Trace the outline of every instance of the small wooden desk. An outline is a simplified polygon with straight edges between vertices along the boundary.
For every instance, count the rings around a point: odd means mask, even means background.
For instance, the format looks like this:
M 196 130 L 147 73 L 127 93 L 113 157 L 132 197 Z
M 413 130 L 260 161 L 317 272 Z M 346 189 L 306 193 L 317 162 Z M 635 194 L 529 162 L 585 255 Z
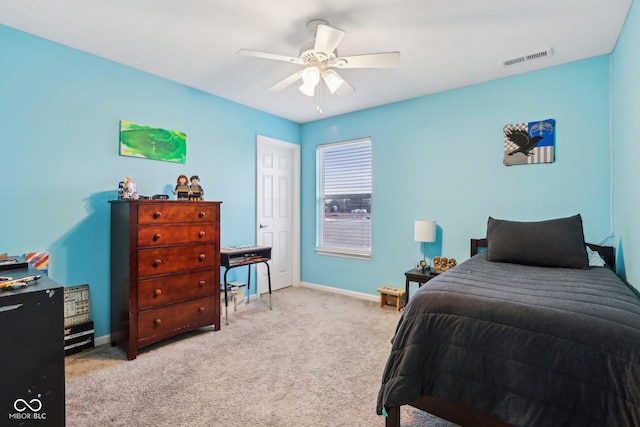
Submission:
M 239 247 L 226 247 L 220 249 L 221 265 L 225 267 L 224 280 L 225 310 L 225 324 L 228 324 L 228 306 L 227 289 L 228 285 L 227 278 L 227 274 L 231 269 L 244 266 L 248 266 L 247 293 L 247 304 L 250 298 L 251 265 L 260 263 L 264 263 L 267 268 L 269 299 L 269 309 L 272 310 L 271 301 L 271 286 L 270 267 L 268 263 L 271 258 L 271 247 L 257 246 L 241 246 Z
M 405 273 L 406 290 L 405 297 L 405 303 L 408 303 L 409 300 L 410 282 L 416 282 L 420 287 L 425 283 L 437 276 L 440 273 L 436 273 L 431 270 L 424 273 L 417 269 L 413 269 L 406 272 Z

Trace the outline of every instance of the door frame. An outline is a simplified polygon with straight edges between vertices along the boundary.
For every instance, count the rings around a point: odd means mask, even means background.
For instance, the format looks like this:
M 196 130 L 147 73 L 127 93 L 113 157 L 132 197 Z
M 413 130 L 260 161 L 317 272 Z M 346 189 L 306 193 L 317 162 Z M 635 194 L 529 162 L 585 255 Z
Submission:
M 292 286 L 299 286 L 300 282 L 300 179 L 300 163 L 301 149 L 300 145 L 276 139 L 258 134 L 256 138 L 256 192 L 255 196 L 256 216 L 255 230 L 256 240 L 260 233 L 258 213 L 259 199 L 260 195 L 258 190 L 261 177 L 259 173 L 260 166 L 258 153 L 262 147 L 274 146 L 281 149 L 287 149 L 291 151 L 291 156 L 292 162 L 291 169 L 292 173 L 291 190 L 291 217 L 292 221 L 291 228 L 291 247 L 287 249 L 291 255 L 292 268 Z M 262 275 L 256 274 L 257 278 L 257 291 L 259 295 L 268 292 L 268 284 Z

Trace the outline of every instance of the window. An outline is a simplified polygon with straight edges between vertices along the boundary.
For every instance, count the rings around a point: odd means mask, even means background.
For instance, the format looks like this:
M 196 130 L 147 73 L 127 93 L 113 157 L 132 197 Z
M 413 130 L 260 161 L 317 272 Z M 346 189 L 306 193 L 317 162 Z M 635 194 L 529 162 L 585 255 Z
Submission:
M 372 153 L 371 140 L 368 138 L 337 143 L 319 145 L 316 152 L 317 170 L 317 243 L 316 251 L 320 253 L 369 259 L 371 253 L 372 191 Z

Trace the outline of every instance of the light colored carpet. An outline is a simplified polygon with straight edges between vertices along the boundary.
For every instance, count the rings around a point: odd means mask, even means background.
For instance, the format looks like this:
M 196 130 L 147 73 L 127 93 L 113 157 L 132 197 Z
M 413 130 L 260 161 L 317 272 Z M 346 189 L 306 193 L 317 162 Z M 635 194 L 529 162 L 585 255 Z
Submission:
M 123 349 L 107 345 L 66 357 L 66 406 L 67 426 L 188 426 L 357 427 L 384 426 L 384 418 L 374 412 L 382 374 L 399 314 L 391 308 L 380 308 L 377 303 L 302 287 L 293 287 L 274 292 L 272 311 L 261 301 L 250 302 L 244 310 L 229 314 L 230 324 L 217 331 L 207 328 L 175 338 L 141 351 L 136 360 L 127 361 Z M 402 426 L 451 427 L 455 425 L 412 408 L 402 407 Z

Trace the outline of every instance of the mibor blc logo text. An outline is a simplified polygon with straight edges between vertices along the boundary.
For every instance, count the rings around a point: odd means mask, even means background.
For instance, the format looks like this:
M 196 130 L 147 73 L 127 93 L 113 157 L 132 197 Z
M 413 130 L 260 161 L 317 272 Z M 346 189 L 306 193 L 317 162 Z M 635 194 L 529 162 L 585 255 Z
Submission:
M 8 420 L 46 420 L 46 412 L 42 411 L 43 407 L 42 401 L 38 398 L 28 399 L 19 398 L 14 401 L 13 407 L 16 412 L 8 414 Z

